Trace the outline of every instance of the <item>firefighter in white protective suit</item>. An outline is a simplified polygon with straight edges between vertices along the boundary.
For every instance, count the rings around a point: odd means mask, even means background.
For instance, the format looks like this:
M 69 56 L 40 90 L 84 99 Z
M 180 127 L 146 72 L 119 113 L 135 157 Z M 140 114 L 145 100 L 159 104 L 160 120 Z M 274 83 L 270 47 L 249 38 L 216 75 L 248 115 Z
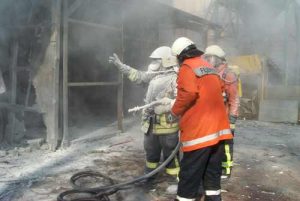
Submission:
M 152 59 L 147 71 L 140 71 L 122 63 L 116 54 L 115 54 L 109 58 L 110 63 L 112 63 L 131 81 L 137 84 L 148 83 L 148 89 L 144 100 L 146 105 L 155 101 L 159 102 L 158 104 L 147 108 L 142 111 L 142 130 L 144 134 L 144 147 L 146 154 L 145 174 L 157 168 L 159 164 L 161 156 L 161 151 L 163 154 L 163 159 L 166 160 L 175 148 L 178 142 L 178 125 L 177 120 L 171 119 L 170 110 L 177 94 L 176 83 L 178 68 L 176 58 L 172 56 L 170 47 L 163 46 L 154 50 L 149 57 Z M 179 171 L 179 160 L 176 156 L 166 167 L 166 174 L 173 176 L 170 178 L 177 178 Z

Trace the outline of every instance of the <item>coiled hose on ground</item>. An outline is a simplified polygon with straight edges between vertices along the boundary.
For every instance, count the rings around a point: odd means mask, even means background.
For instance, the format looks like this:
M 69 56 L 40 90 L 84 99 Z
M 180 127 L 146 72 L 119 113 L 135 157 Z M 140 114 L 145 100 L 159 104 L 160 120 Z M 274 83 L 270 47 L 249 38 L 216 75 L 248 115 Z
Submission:
M 115 193 L 120 190 L 125 189 L 134 184 L 148 179 L 153 176 L 159 172 L 175 157 L 179 150 L 181 144 L 180 145 L 180 141 L 172 152 L 170 156 L 158 167 L 154 170 L 146 174 L 129 181 L 124 181 L 126 182 L 116 184 L 112 179 L 98 172 L 91 171 L 87 171 L 79 172 L 75 174 L 70 178 L 70 182 L 73 188 L 72 190 L 69 190 L 62 193 L 57 197 L 57 201 L 110 201 L 109 196 Z M 92 188 L 82 187 L 76 184 L 76 181 L 85 177 L 95 177 L 102 178 L 109 181 L 110 185 L 106 186 L 101 186 Z M 76 195 L 85 195 L 84 197 L 78 198 L 65 198 L 68 197 L 76 197 Z

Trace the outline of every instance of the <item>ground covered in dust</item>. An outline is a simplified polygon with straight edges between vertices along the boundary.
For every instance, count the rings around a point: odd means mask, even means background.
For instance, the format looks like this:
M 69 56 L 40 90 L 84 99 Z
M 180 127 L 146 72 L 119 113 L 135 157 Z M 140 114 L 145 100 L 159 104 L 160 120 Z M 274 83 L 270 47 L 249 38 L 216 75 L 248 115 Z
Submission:
M 115 123 L 99 129 L 73 141 L 70 148 L 53 152 L 49 151 L 46 146 L 34 149 L 25 146 L 11 149 L 1 150 L 0 161 L 0 201 L 54 201 L 59 193 L 72 188 L 68 180 L 74 173 L 84 170 L 93 170 L 101 172 L 118 182 L 125 181 L 142 174 L 144 162 L 143 141 L 143 135 L 139 129 L 139 118 L 133 118 L 125 120 L 125 133 L 118 133 L 115 129 Z M 245 201 L 257 200 L 266 201 L 300 201 L 300 195 L 300 125 L 279 124 L 239 120 L 237 128 L 235 142 L 235 166 L 231 179 L 222 185 L 224 201 L 234 201 L 238 200 Z M 161 172 L 157 179 L 151 185 L 139 184 L 130 189 L 120 191 L 109 198 L 112 200 L 139 201 L 165 201 L 170 200 L 175 196 L 165 191 L 172 181 Z

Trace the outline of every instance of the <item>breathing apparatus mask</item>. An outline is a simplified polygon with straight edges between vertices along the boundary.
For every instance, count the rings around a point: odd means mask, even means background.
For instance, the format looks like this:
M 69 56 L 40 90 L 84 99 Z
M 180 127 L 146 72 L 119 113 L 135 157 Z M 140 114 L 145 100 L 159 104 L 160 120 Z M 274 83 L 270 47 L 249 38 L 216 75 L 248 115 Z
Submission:
M 217 56 L 213 55 L 204 55 L 204 59 L 208 62 L 215 68 L 217 68 L 226 62 L 224 58 L 221 58 Z
M 148 71 L 153 72 L 154 72 L 159 70 L 161 66 L 161 59 L 152 59 L 151 63 L 148 65 Z

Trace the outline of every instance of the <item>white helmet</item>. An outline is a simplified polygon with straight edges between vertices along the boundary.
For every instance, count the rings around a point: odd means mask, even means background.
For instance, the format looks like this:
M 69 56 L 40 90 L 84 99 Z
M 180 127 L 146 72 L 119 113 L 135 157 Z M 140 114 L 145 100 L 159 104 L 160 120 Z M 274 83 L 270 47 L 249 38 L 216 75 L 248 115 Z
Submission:
M 177 56 L 181 54 L 184 49 L 191 45 L 194 45 L 195 43 L 189 39 L 185 37 L 181 37 L 177 39 L 176 39 L 173 44 L 171 50 L 172 50 L 172 54 L 175 56 Z
M 225 58 L 226 55 L 222 48 L 216 45 L 210 45 L 212 46 L 208 46 L 205 50 L 205 53 L 203 54 L 208 55 L 212 55 L 216 56 L 220 58 Z
M 162 63 L 162 66 L 166 68 L 176 65 L 177 65 L 177 62 L 176 57 L 174 57 L 171 53 L 171 48 L 166 46 L 161 46 L 153 51 L 149 57 L 152 59 L 161 59 Z

